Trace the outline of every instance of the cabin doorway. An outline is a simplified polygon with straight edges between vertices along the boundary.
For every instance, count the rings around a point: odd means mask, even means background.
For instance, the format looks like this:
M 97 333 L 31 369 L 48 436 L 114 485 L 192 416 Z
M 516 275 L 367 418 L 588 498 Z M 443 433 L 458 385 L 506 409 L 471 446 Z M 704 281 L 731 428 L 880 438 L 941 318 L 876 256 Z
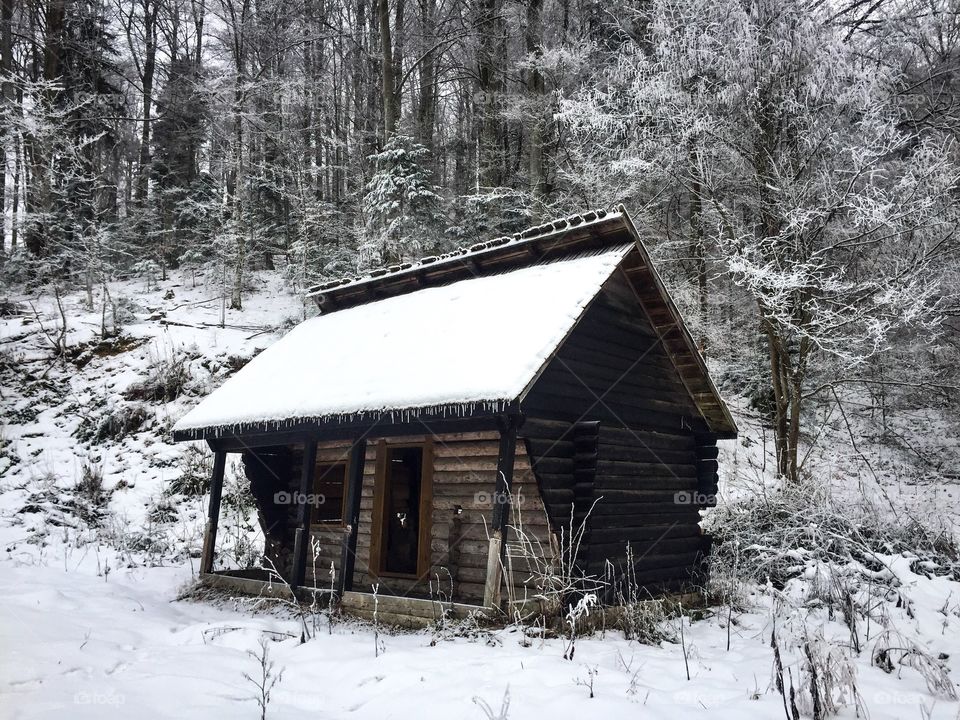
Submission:
M 378 504 L 374 519 L 379 551 L 375 566 L 378 575 L 416 577 L 425 572 L 429 562 L 430 522 L 431 502 L 430 473 L 426 470 L 430 457 L 424 445 L 396 446 L 382 445 L 379 451 L 383 453 L 377 480 Z

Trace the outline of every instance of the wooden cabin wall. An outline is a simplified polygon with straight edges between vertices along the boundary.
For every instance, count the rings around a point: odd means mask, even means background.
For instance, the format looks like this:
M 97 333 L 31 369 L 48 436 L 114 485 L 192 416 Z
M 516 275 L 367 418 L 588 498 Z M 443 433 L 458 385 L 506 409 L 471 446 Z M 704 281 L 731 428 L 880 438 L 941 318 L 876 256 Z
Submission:
M 242 456 L 245 472 L 257 505 L 260 523 L 265 535 L 265 554 L 281 573 L 288 577 L 292 574 L 292 556 L 296 526 L 297 505 L 275 505 L 274 494 L 281 491 L 299 492 L 303 458 L 303 448 L 299 446 L 280 446 L 246 450 Z M 330 564 L 339 574 L 343 529 L 341 524 L 311 526 L 312 545 L 308 551 L 305 584 L 314 587 L 314 569 L 316 569 L 316 586 L 323 588 L 330 586 Z M 335 463 L 348 461 L 351 444 L 347 441 L 327 441 L 318 443 L 317 462 Z
M 429 575 L 418 582 L 406 578 L 382 577 L 379 592 L 429 597 L 431 581 L 448 599 L 452 588 L 454 601 L 479 604 L 483 600 L 488 548 L 488 537 L 494 501 L 499 434 L 495 431 L 440 435 L 433 440 L 433 478 L 431 536 L 431 565 Z M 299 489 L 303 447 L 277 447 L 244 452 L 244 465 L 256 497 L 260 515 L 269 517 L 266 553 L 282 572 L 290 574 L 297 506 L 275 506 L 272 495 L 282 489 L 292 493 Z M 532 548 L 550 553 L 549 521 L 524 446 L 519 443 L 515 465 L 511 528 L 508 538 L 513 564 L 512 591 L 505 591 L 503 596 L 532 597 L 536 591 L 524 555 Z M 368 593 L 376 580 L 369 570 L 374 487 L 379 441 L 367 442 L 354 574 L 354 590 Z M 308 554 L 305 584 L 322 588 L 329 587 L 331 563 L 339 576 L 343 535 L 341 523 L 311 526 L 312 547 Z M 319 442 L 317 463 L 348 463 L 351 445 L 348 441 Z M 424 442 L 426 436 L 384 438 L 385 444 L 399 446 Z M 519 541 L 517 528 L 525 534 L 527 542 Z
M 403 578 L 383 577 L 379 591 L 422 597 L 430 596 L 430 581 L 448 599 L 452 588 L 454 601 L 478 604 L 482 602 L 489 545 L 488 538 L 493 507 L 499 439 L 497 431 L 438 435 L 433 442 L 434 459 L 431 540 L 431 565 L 429 575 L 418 582 Z M 529 461 L 523 446 L 518 446 L 514 475 L 513 496 L 522 498 L 512 516 L 520 518 L 523 529 L 535 543 L 550 548 L 549 525 Z M 376 461 L 379 441 L 372 441 L 367 444 L 353 589 L 368 593 L 376 579 L 369 569 Z M 513 576 L 515 597 L 531 596 L 535 593 L 524 585 L 528 578 L 522 563 L 517 563 Z M 426 437 L 385 437 L 386 445 L 402 445 L 425 441 Z
M 301 454 L 297 455 L 284 445 L 247 450 L 242 455 L 242 462 L 257 508 L 259 522 L 265 538 L 264 555 L 282 575 L 289 576 L 291 572 L 296 521 L 296 507 L 274 504 L 274 494 L 281 491 L 293 492 L 297 489 Z
M 698 581 L 709 542 L 700 530 L 700 509 L 712 505 L 717 482 L 716 437 L 710 434 L 625 278 L 618 274 L 609 281 L 521 404 L 527 419 L 521 430 L 554 527 L 569 526 L 572 511 L 575 528 L 590 512 L 578 562 L 584 573 L 603 578 L 613 565 L 617 582 L 628 576 L 651 593 L 675 590 Z
M 305 582 L 309 585 L 328 589 L 331 585 L 330 569 L 332 565 L 338 579 L 340 571 L 344 528 L 342 523 L 311 525 L 311 546 L 308 550 Z M 349 478 L 349 459 L 352 443 L 343 441 L 318 442 L 316 463 L 321 464 L 331 464 L 342 463 L 347 465 L 347 474 Z M 302 464 L 302 450 L 298 459 Z
M 644 313 L 627 280 L 619 273 L 611 277 L 522 402 L 522 410 L 527 417 L 560 419 L 572 421 L 592 420 L 623 427 L 650 428 L 676 433 L 707 433 L 708 429 Z

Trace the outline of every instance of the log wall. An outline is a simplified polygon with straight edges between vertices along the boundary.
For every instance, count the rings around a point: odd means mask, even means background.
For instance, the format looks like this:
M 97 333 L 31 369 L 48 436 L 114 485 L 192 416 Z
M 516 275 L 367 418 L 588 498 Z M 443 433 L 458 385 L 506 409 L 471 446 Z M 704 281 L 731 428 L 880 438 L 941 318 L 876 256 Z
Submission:
M 677 590 L 702 580 L 703 559 L 710 546 L 700 527 L 700 510 L 713 504 L 717 480 L 716 443 L 624 277 L 613 276 L 520 405 L 527 417 L 522 432 L 553 527 L 577 527 L 586 519 L 584 537 L 578 559 L 582 573 L 599 577 L 622 582 L 627 576 L 652 593 Z
M 371 547 L 375 481 L 379 440 L 367 442 L 354 573 L 354 591 L 370 593 L 372 584 L 380 581 L 379 593 L 427 597 L 438 588 L 448 600 L 452 590 L 454 602 L 482 603 L 488 550 L 488 536 L 493 510 L 499 440 L 498 431 L 438 435 L 433 438 L 433 474 L 430 553 L 430 570 L 422 578 L 376 577 L 369 569 Z M 261 517 L 265 514 L 272 518 L 268 555 L 282 559 L 277 568 L 288 573 L 296 507 L 273 507 L 272 495 L 279 490 L 295 491 L 299 482 L 303 448 L 268 448 L 243 454 L 248 476 L 261 490 L 257 496 Z M 512 510 L 508 543 L 511 559 L 523 556 L 515 528 L 521 528 L 530 541 L 524 545 L 550 551 L 549 524 L 525 448 L 519 443 L 515 464 Z M 339 576 L 344 529 L 340 523 L 311 526 L 312 543 L 307 562 L 305 585 L 326 588 L 331 582 L 329 571 L 332 563 Z M 512 589 L 504 591 L 504 597 L 528 598 L 536 593 L 525 561 L 513 561 Z M 317 463 L 349 463 L 350 442 L 331 441 L 318 443 Z M 384 444 L 396 446 L 421 443 L 430 439 L 426 436 L 385 437 Z
M 451 588 L 456 602 L 481 603 L 483 599 L 490 524 L 493 508 L 499 438 L 497 431 L 439 435 L 433 439 L 433 486 L 430 571 L 428 575 L 416 580 L 388 577 L 380 578 L 382 591 L 419 597 L 429 597 L 431 581 L 449 599 Z M 549 525 L 526 451 L 519 446 L 514 471 L 513 498 L 521 500 L 513 513 L 530 536 L 549 549 Z M 354 578 L 354 590 L 368 593 L 376 579 L 369 567 L 377 449 L 378 443 L 370 442 L 367 446 Z M 527 576 L 520 567 L 513 572 L 516 596 L 533 593 L 523 587 Z M 385 439 L 387 444 L 401 445 L 425 441 L 428 437 L 398 437 Z

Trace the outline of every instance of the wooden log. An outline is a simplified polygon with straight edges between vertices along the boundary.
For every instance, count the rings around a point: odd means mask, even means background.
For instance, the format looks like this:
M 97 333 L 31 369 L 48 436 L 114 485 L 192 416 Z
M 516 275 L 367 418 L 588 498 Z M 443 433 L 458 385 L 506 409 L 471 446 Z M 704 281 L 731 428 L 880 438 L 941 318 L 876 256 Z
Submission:
M 546 440 L 572 440 L 573 423 L 572 422 L 539 417 L 527 417 L 522 428 L 522 435 L 527 438 L 536 438 Z
M 484 606 L 490 608 L 499 607 L 501 592 L 501 534 L 499 530 L 495 530 L 489 542 L 487 561 L 484 583 Z
M 339 594 L 342 598 L 345 591 L 352 590 L 353 586 L 362 489 L 364 477 L 366 450 L 367 441 L 361 438 L 355 441 L 352 446 L 350 456 L 346 507 L 344 519 L 345 525 L 343 532 L 340 565 Z
M 647 426 L 678 432 L 684 429 L 698 430 L 707 427 L 699 414 L 666 413 L 651 409 L 628 405 L 608 397 L 600 404 L 591 394 L 585 397 L 586 407 L 579 407 L 573 403 L 568 395 L 558 395 L 542 391 L 535 394 L 531 393 L 524 401 L 522 405 L 524 412 L 531 416 L 555 419 L 578 419 L 589 407 L 591 416 L 602 419 L 606 422 L 623 422 L 631 425 L 643 423 Z
M 665 429 L 654 430 L 641 428 L 622 428 L 603 423 L 598 430 L 600 445 L 609 444 L 621 444 L 629 446 L 636 443 L 638 436 L 648 447 L 664 447 L 680 449 L 697 447 L 694 435 L 689 429 L 669 432 Z
M 293 590 L 303 584 L 306 565 L 307 549 L 309 542 L 310 520 L 310 505 L 302 501 L 297 508 L 297 525 L 294 544 L 292 578 L 290 584 Z M 305 441 L 299 491 L 302 500 L 313 491 L 316 462 L 316 456 L 317 446 L 315 440 L 309 439 Z
M 630 360 L 615 358 L 602 351 L 577 349 L 563 353 L 541 376 L 557 379 L 567 378 L 589 385 L 597 384 L 608 387 L 620 387 L 622 383 L 638 389 L 663 390 L 667 395 L 683 393 L 684 397 L 688 396 L 673 367 L 645 353 L 640 353 L 637 358 Z
M 598 518 L 597 522 L 606 522 L 606 518 L 614 516 L 625 516 L 647 514 L 658 512 L 663 508 L 677 508 L 676 493 L 658 493 L 645 496 L 642 501 L 636 502 L 613 501 L 605 496 L 595 503 L 592 513 L 593 517 Z M 682 498 L 681 508 L 688 506 L 693 507 L 692 502 Z
M 543 438 L 532 438 L 528 437 L 526 441 L 531 455 L 548 454 L 553 457 L 568 458 L 573 458 L 575 445 L 573 441 L 569 440 L 555 440 Z
M 613 528 L 597 527 L 593 529 L 591 536 L 591 542 L 595 543 L 628 542 L 683 537 L 700 536 L 701 532 L 698 524 L 689 522 L 680 522 L 668 520 L 666 525 L 661 523 L 629 528 Z
M 601 444 L 598 448 L 598 457 L 608 461 L 652 462 L 664 464 L 696 464 L 696 459 L 692 451 L 687 449 L 672 449 L 660 447 L 653 447 L 646 445 L 642 439 L 638 438 L 632 446 Z
M 629 544 L 634 560 L 645 557 L 648 553 L 656 551 L 665 554 L 682 554 L 701 551 L 703 544 L 703 536 L 689 536 L 691 537 L 660 539 L 654 540 L 617 543 L 601 543 L 593 542 L 588 550 L 587 557 L 591 560 L 619 560 L 626 557 L 626 549 Z
M 719 448 L 715 445 L 702 445 L 696 448 L 696 456 L 702 460 L 714 460 L 718 458 L 719 452 Z
M 695 490 L 698 485 L 697 479 L 689 477 L 679 477 L 672 475 L 659 474 L 657 475 L 622 476 L 612 476 L 606 475 L 598 476 L 596 486 L 596 494 L 612 498 L 611 491 L 632 490 L 648 490 L 658 488 L 664 490 L 678 491 L 683 490 Z
M 221 502 L 226 455 L 225 451 L 217 451 L 214 455 L 214 460 L 210 488 L 210 496 L 208 508 L 208 516 L 205 527 L 200 567 L 200 573 L 211 573 L 213 568 L 216 539 Z
M 671 464 L 659 462 L 652 462 L 600 460 L 597 464 L 597 476 L 602 477 L 621 477 L 644 478 L 665 475 L 677 478 L 698 478 L 697 466 L 692 463 L 688 464 Z
M 606 529 L 621 528 L 644 528 L 653 521 L 665 522 L 675 522 L 694 525 L 700 522 L 699 505 L 675 505 L 671 503 L 662 504 L 650 504 L 642 510 L 629 513 L 599 516 L 591 524 L 596 526 L 601 522 L 600 517 L 602 517 L 602 527 Z

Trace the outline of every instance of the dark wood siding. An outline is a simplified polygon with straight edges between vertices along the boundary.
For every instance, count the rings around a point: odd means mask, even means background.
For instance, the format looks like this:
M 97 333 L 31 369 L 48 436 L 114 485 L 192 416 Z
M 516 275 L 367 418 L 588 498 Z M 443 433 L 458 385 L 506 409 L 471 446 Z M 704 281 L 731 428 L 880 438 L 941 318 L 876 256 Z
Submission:
M 594 301 L 521 403 L 521 410 L 530 417 L 576 421 L 588 419 L 622 427 L 659 429 L 674 432 L 707 432 L 707 427 L 645 316 L 628 283 L 621 275 L 615 274 Z
M 715 442 L 625 278 L 618 274 L 607 283 L 520 405 L 527 418 L 521 430 L 553 527 L 569 527 L 571 511 L 576 525 L 592 506 L 579 558 L 582 571 L 594 576 L 626 575 L 629 544 L 636 582 L 652 591 L 679 589 L 697 580 L 709 542 L 700 532 L 700 509 L 713 503 L 717 475 Z M 592 435 L 584 430 L 589 426 L 595 428 Z

